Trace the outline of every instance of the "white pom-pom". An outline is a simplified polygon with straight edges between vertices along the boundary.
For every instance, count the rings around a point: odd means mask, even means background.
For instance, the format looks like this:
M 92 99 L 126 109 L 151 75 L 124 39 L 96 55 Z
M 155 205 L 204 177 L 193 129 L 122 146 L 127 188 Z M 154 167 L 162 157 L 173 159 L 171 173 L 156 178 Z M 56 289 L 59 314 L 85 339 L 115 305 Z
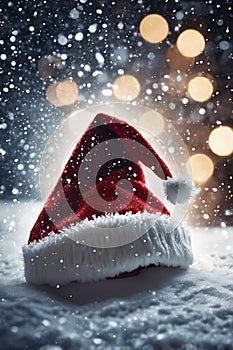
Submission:
M 195 193 L 195 187 L 193 183 L 190 179 L 182 178 L 168 178 L 168 179 L 164 181 L 164 185 L 166 196 L 169 201 L 174 204 L 179 203 L 183 203 L 189 200 Z

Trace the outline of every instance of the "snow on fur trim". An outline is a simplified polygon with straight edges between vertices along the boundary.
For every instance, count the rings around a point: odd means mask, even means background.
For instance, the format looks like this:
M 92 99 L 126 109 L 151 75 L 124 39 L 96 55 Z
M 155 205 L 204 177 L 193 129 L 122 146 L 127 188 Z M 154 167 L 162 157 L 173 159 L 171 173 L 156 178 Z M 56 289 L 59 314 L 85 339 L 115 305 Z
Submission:
M 186 268 L 193 262 L 193 258 L 189 233 L 183 226 L 177 226 L 170 232 L 171 219 L 165 215 L 151 214 L 146 212 L 142 213 L 123 215 L 117 214 L 100 217 L 94 220 L 85 221 L 68 228 L 57 234 L 52 233 L 39 241 L 35 241 L 28 245 L 23 245 L 23 254 L 25 266 L 25 277 L 28 282 L 34 284 L 45 284 L 54 285 L 59 284 L 63 285 L 73 281 L 85 282 L 102 280 L 109 277 L 118 276 L 120 273 L 133 271 L 139 267 L 147 266 L 152 264 Z M 140 222 L 136 226 L 133 224 L 126 227 L 136 229 L 139 238 L 132 242 L 124 245 L 111 248 L 96 248 L 78 243 L 74 239 L 75 231 L 78 238 L 79 236 L 79 231 L 84 229 L 95 232 L 93 222 L 98 219 L 104 226 L 116 227 L 121 223 L 125 224 L 126 216 L 129 223 Z M 147 232 L 139 230 L 143 223 L 149 227 Z
M 190 179 L 182 178 L 168 178 L 168 179 L 164 181 L 164 186 L 167 199 L 173 204 L 179 203 L 183 203 L 189 200 L 195 193 L 195 187 L 193 183 Z

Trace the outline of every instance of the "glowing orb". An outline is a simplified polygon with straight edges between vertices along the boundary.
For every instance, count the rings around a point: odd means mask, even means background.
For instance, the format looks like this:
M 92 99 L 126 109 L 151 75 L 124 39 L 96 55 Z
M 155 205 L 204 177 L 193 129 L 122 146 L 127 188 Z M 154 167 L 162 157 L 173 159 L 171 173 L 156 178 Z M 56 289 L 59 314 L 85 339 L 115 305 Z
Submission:
M 113 92 L 116 98 L 122 101 L 131 101 L 135 99 L 139 95 L 140 89 L 140 85 L 138 81 L 134 76 L 126 74 L 126 75 L 119 76 L 114 82 L 112 86 Z
M 179 36 L 176 44 L 178 49 L 183 56 L 190 57 L 195 57 L 199 55 L 204 51 L 205 47 L 205 40 L 202 34 L 196 30 L 192 29 L 188 29 L 188 30 L 183 31 Z
M 140 32 L 143 39 L 151 43 L 158 43 L 165 39 L 167 36 L 169 31 L 169 27 L 167 22 L 165 18 L 160 15 L 156 14 L 151 14 L 143 18 L 140 24 Z
M 57 83 L 56 83 L 49 85 L 46 91 L 46 97 L 50 103 L 57 107 L 61 107 L 62 105 L 62 104 L 59 100 L 57 96 L 56 90 L 57 86 Z
M 225 156 L 230 155 L 233 151 L 233 131 L 230 127 L 226 126 L 222 126 L 222 127 L 215 128 L 210 134 L 209 139 L 209 146 L 212 152 L 220 156 Z
M 203 102 L 209 99 L 211 96 L 214 90 L 213 85 L 209 79 L 205 77 L 197 76 L 190 80 L 188 86 L 188 90 L 190 97 L 194 100 L 199 102 Z
M 158 112 L 156 111 L 150 110 L 146 112 L 140 117 L 138 126 L 143 129 L 148 130 L 154 135 L 158 135 L 164 128 L 165 124 L 163 116 Z
M 78 95 L 78 87 L 76 83 L 68 79 L 61 82 L 52 84 L 48 87 L 46 93 L 46 97 L 50 103 L 51 103 L 57 107 L 60 107 L 66 105 L 70 105 L 74 103 L 77 99 Z
M 77 84 L 73 81 L 67 79 L 57 84 L 56 91 L 57 97 L 58 99 L 62 105 L 70 105 L 74 103 L 77 99 L 78 95 L 78 88 Z
M 199 154 L 192 155 L 189 160 L 190 165 L 191 163 L 192 173 L 192 177 L 194 181 L 196 184 L 200 184 L 204 183 L 210 178 L 213 173 L 214 169 L 214 165 L 212 160 L 211 159 L 211 158 L 204 154 L 199 153 Z

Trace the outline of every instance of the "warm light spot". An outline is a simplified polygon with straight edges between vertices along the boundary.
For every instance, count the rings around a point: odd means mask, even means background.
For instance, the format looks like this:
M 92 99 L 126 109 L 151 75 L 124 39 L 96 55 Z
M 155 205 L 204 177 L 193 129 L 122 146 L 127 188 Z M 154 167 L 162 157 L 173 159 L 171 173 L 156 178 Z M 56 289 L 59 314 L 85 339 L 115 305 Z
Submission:
M 189 160 L 192 170 L 192 177 L 194 181 L 196 184 L 200 184 L 204 183 L 210 178 L 212 174 L 214 169 L 214 165 L 211 159 L 211 158 L 204 154 L 199 153 L 201 154 L 196 154 L 191 156 Z
M 226 126 L 222 126 L 222 127 L 215 128 L 210 134 L 209 139 L 209 146 L 212 152 L 220 156 L 225 156 L 230 155 L 233 151 L 233 131 L 230 127 Z
M 56 90 L 56 94 L 58 99 L 62 105 L 70 105 L 74 103 L 77 99 L 78 95 L 78 88 L 77 84 L 73 81 L 67 79 L 57 84 Z
M 154 135 L 158 135 L 163 129 L 165 124 L 163 116 L 158 112 L 156 111 L 150 110 L 146 112 L 140 117 L 139 122 L 138 124 L 140 128 L 144 129 L 145 131 L 149 131 L 150 133 Z
M 209 79 L 205 77 L 198 76 L 193 78 L 189 81 L 188 87 L 188 91 L 191 98 L 196 101 L 201 102 L 208 100 L 211 96 L 213 92 L 213 85 Z
M 57 96 L 56 90 L 57 86 L 57 83 L 56 83 L 49 85 L 46 91 L 46 97 L 50 103 L 57 107 L 61 107 L 62 105 L 62 104 L 59 100 Z
M 199 55 L 204 51 L 205 47 L 205 40 L 202 34 L 196 30 L 192 29 L 188 29 L 188 30 L 183 31 L 179 36 L 176 44 L 178 49 L 183 56 L 190 57 L 195 57 Z
M 143 18 L 140 24 L 140 31 L 142 38 L 151 43 L 158 43 L 165 39 L 167 36 L 169 31 L 169 27 L 167 22 L 165 18 L 160 15 L 156 14 L 151 14 Z
M 61 106 L 73 104 L 77 99 L 78 95 L 78 87 L 76 83 L 70 80 L 65 80 L 63 81 L 58 83 L 54 83 L 50 85 L 47 89 L 46 94 L 46 96 L 50 103 L 51 103 L 57 107 L 61 107 Z
M 190 70 L 194 63 L 194 58 L 186 57 L 182 55 L 181 54 L 177 48 L 176 46 L 172 47 L 169 47 L 167 50 L 167 56 L 166 54 L 168 64 L 172 70 L 178 70 L 182 72 L 185 71 Z
M 113 92 L 116 98 L 122 101 L 131 101 L 135 99 L 139 95 L 140 89 L 140 85 L 138 81 L 134 76 L 125 74 L 127 75 L 125 75 L 119 76 L 114 82 L 112 86 Z

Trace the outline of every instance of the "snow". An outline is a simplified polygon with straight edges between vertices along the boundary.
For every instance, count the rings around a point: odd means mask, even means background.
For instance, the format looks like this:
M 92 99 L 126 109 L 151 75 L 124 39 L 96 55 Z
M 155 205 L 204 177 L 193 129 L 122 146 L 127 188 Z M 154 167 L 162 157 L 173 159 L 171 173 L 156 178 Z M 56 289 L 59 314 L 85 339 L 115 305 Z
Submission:
M 47 287 L 43 286 L 37 287 L 28 285 L 24 278 L 21 248 L 28 238 L 29 231 L 41 208 L 43 203 L 28 202 L 11 204 L 2 202 L 0 214 L 0 277 L 1 281 L 0 292 L 1 313 L 0 325 L 1 343 L 0 348 L 5 350 L 24 349 L 56 350 L 67 349 L 117 349 L 121 350 L 140 349 L 146 350 L 161 349 L 233 349 L 233 311 L 232 307 L 233 297 L 233 236 L 231 227 L 192 230 L 192 238 L 195 261 L 188 270 L 168 268 L 147 268 L 135 276 L 92 283 L 73 283 L 66 286 Z

